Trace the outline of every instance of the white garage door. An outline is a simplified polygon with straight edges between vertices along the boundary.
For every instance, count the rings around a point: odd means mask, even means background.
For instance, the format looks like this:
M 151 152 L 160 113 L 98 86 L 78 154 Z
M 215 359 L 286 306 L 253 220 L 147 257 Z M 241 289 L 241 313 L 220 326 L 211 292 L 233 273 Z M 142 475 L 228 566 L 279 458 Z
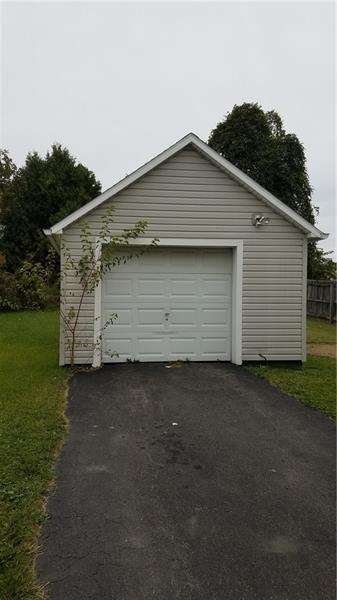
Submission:
M 143 361 L 171 361 L 188 359 L 194 361 L 231 360 L 231 287 L 232 255 L 231 250 L 191 249 L 156 249 L 148 252 L 138 259 L 134 259 L 126 265 L 115 268 L 105 276 L 102 291 L 102 324 L 107 322 L 113 312 L 118 314 L 118 319 L 104 330 L 102 358 L 103 362 L 123 362 L 128 359 Z M 118 352 L 118 356 L 110 355 Z

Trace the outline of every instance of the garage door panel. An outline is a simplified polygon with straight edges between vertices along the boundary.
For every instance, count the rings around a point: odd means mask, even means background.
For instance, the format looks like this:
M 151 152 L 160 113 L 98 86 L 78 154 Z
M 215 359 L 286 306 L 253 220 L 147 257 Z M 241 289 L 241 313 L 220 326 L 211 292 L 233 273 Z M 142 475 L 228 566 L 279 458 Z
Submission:
M 106 322 L 115 311 L 119 318 L 103 332 L 103 362 L 122 362 L 128 359 L 144 361 L 164 361 L 181 359 L 198 360 L 230 360 L 231 336 L 231 251 L 220 251 L 200 250 L 176 251 L 157 249 L 146 254 L 122 266 L 123 272 L 118 269 L 112 270 L 104 280 L 102 288 L 103 317 Z M 112 358 L 108 357 L 111 351 L 118 352 L 119 356 Z
M 227 346 L 227 342 L 226 338 L 218 336 L 203 336 L 201 340 L 201 349 L 202 353 L 222 353 L 228 350 Z
M 123 326 L 132 326 L 133 322 L 132 315 L 132 309 L 127 309 L 120 307 L 116 306 L 115 310 L 105 310 L 103 314 L 103 327 L 112 317 L 113 313 L 117 313 L 117 318 L 112 322 L 114 324 L 108 325 L 107 329 L 112 330 L 110 329 Z
M 198 309 L 194 308 L 180 308 L 171 308 L 169 314 L 169 323 L 174 326 L 178 325 L 187 326 L 195 326 L 198 321 Z
M 133 337 L 122 337 L 114 337 L 112 338 L 108 337 L 104 340 L 103 349 L 103 358 L 104 362 L 109 362 L 108 358 L 113 358 L 114 362 L 117 359 L 124 360 L 132 354 L 133 342 Z M 116 356 L 111 357 L 112 353 L 116 353 Z
M 165 255 L 160 253 L 160 251 L 149 251 L 138 257 L 128 262 L 117 267 L 119 273 L 128 273 L 135 270 L 135 264 L 137 264 L 137 268 L 139 273 L 148 274 L 152 275 L 152 273 L 156 272 L 160 274 L 163 266 L 166 273 L 168 262 L 168 257 Z
M 203 353 L 202 356 L 202 360 L 206 362 L 207 361 L 211 362 L 218 361 L 230 361 L 230 354 L 226 352 L 220 353 L 222 352 L 209 352 L 207 353 Z
M 201 308 L 202 313 L 201 320 L 203 327 L 210 326 L 214 326 L 218 327 L 222 323 L 228 323 L 230 315 L 229 314 L 229 308 L 215 307 L 208 308 Z
M 219 251 L 213 251 L 209 249 L 207 252 L 201 253 L 199 263 L 199 269 L 200 273 L 212 273 L 225 275 L 227 273 L 231 272 L 231 253 L 223 251 L 224 252 L 219 253 Z
M 117 277 L 114 279 L 109 279 L 104 282 L 104 294 L 107 299 L 110 297 L 115 301 L 121 298 L 125 298 L 127 300 L 133 300 L 134 296 L 133 291 L 133 280 L 129 277 L 127 278 Z
M 195 356 L 198 354 L 199 346 L 197 338 L 193 336 L 189 337 L 185 336 L 184 337 L 178 336 L 172 336 L 169 340 L 169 351 L 172 356 L 175 357 L 179 354 L 183 359 L 191 357 L 192 355 Z
M 141 360 L 141 357 L 150 356 L 160 358 L 164 360 L 167 353 L 167 340 L 165 336 L 160 337 L 152 336 L 147 337 L 138 337 L 136 344 L 136 354 Z
M 185 277 L 181 277 L 180 279 L 169 279 L 169 294 L 172 299 L 181 297 L 182 296 L 185 298 L 194 298 L 198 296 L 199 288 L 198 281 L 195 279 L 189 279 Z
M 165 313 L 165 306 L 155 307 L 157 308 L 152 307 L 135 309 L 136 313 L 136 317 L 135 322 L 140 326 L 146 325 L 155 326 L 163 326 L 163 316 Z
M 147 299 L 151 299 L 154 297 L 158 298 L 162 298 L 166 297 L 167 293 L 167 287 L 165 279 L 160 278 L 154 279 L 145 278 L 140 277 L 136 282 L 136 293 L 138 297 L 142 300 Z
M 200 291 L 201 295 L 204 300 L 218 298 L 222 301 L 225 299 L 229 302 L 230 298 L 231 289 L 229 277 L 225 279 L 221 277 L 214 278 L 204 277 L 201 282 Z

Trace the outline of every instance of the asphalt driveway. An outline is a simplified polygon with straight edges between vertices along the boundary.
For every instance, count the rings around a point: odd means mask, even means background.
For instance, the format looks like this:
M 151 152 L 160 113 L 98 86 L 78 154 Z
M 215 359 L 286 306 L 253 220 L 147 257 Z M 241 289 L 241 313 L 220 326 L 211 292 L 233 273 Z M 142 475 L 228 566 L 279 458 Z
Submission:
M 56 600 L 334 600 L 335 428 L 327 418 L 286 396 L 241 368 L 228 364 L 185 364 L 167 369 L 163 364 L 140 364 L 112 365 L 95 372 L 76 374 L 71 380 L 68 414 L 70 421 L 69 434 L 57 466 L 57 487 L 48 504 L 49 519 L 44 524 L 38 570 L 41 582 L 48 585 L 49 598 Z

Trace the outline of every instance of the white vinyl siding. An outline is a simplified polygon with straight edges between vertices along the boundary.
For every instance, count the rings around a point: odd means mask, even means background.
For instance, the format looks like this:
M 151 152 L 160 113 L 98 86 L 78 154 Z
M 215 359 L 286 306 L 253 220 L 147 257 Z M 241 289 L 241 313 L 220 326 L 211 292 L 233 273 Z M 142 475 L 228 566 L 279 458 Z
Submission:
M 222 171 L 192 147 L 187 147 L 96 209 L 87 215 L 86 220 L 90 225 L 93 236 L 98 236 L 101 218 L 110 204 L 114 207 L 114 233 L 131 227 L 139 220 L 147 221 L 146 237 L 171 238 L 215 238 L 243 240 L 243 301 L 242 360 L 260 360 L 262 355 L 271 360 L 302 360 L 303 332 L 303 297 L 305 282 L 303 272 L 306 248 L 306 236 L 299 229 Z M 80 336 L 83 342 L 92 342 L 94 327 L 94 296 L 85 299 L 80 319 Z M 75 258 L 81 254 L 80 227 L 78 222 L 67 227 L 63 234 L 63 241 Z M 71 271 L 65 278 L 65 301 L 67 306 L 75 305 L 80 293 L 80 287 Z M 76 350 L 76 363 L 92 363 L 92 349 L 83 347 Z M 259 228 L 254 227 L 251 222 L 252 215 L 262 213 L 270 218 L 270 223 Z M 65 360 L 69 363 L 69 352 L 65 350 Z

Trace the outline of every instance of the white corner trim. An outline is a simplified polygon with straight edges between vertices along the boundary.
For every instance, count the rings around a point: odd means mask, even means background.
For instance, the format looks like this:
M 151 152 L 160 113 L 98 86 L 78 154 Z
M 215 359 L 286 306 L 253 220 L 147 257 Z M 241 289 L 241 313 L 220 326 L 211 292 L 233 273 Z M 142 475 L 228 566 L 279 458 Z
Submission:
M 242 365 L 242 300 L 243 278 L 243 242 L 240 240 L 233 250 L 233 263 L 232 286 L 232 362 L 237 365 Z
M 92 200 L 53 226 L 49 229 L 45 229 L 44 233 L 49 236 L 60 232 L 74 222 L 80 219 L 104 202 L 112 197 L 130 185 L 182 149 L 191 144 L 221 169 L 235 179 L 250 191 L 256 195 L 279 213 L 292 222 L 313 239 L 323 239 L 327 238 L 329 234 L 324 233 L 312 225 L 307 221 L 244 173 L 221 156 L 193 133 L 189 133 L 177 142 L 114 185 Z
M 94 291 L 94 341 L 93 360 L 92 365 L 95 369 L 101 366 L 102 358 L 102 333 L 101 329 L 102 325 L 101 310 L 101 306 L 102 284 L 100 279 Z M 95 261 L 99 263 L 101 255 L 102 245 L 100 241 L 96 237 L 95 242 Z
M 64 251 L 61 246 L 60 255 L 60 271 L 61 275 L 60 280 L 60 304 L 59 327 L 59 366 L 63 366 L 66 364 L 65 357 L 65 347 L 66 341 L 64 316 L 65 311 L 64 282 Z
M 181 238 L 164 238 L 157 241 L 157 246 L 162 247 L 232 248 L 233 248 L 232 300 L 232 335 L 231 362 L 237 365 L 242 365 L 242 302 L 243 268 L 243 240 L 237 239 L 217 239 Z M 93 358 L 93 367 L 97 367 L 101 366 L 102 358 L 101 329 L 101 308 L 102 284 L 101 280 L 95 289 L 94 312 L 94 332 L 95 346 Z M 152 238 L 146 238 L 145 237 L 129 241 L 130 245 L 139 246 L 146 246 L 152 244 Z M 101 244 L 96 246 L 100 256 L 102 248 Z
M 307 359 L 307 305 L 307 270 L 308 248 L 308 242 L 306 238 L 303 241 L 303 262 L 302 285 L 302 362 L 305 362 Z

